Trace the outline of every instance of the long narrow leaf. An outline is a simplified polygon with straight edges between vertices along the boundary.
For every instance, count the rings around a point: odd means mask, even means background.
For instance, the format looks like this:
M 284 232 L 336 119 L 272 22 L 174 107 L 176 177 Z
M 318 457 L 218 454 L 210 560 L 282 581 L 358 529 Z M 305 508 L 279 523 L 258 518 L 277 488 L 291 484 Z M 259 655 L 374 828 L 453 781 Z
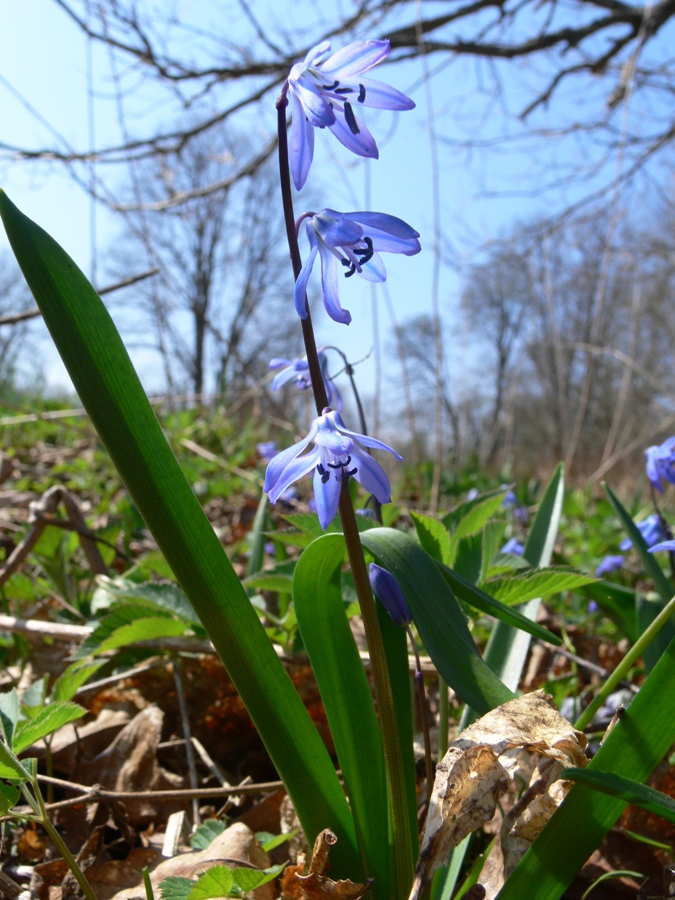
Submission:
M 0 189 L 0 213 L 15 254 L 83 404 L 139 510 L 211 638 L 255 724 L 293 800 L 310 843 L 321 829 L 329 826 L 340 838 L 330 858 L 336 872 L 350 874 L 358 864 L 358 851 L 351 813 L 326 749 L 267 636 L 214 531 L 170 449 L 113 322 L 100 297 L 64 250 L 42 229 L 22 214 Z
M 584 769 L 571 768 L 563 771 L 560 777 L 583 784 L 601 792 L 641 807 L 647 811 L 675 823 L 675 800 L 663 793 L 639 782 L 614 774 L 591 771 Z
M 316 539 L 303 553 L 298 561 L 293 579 L 293 597 L 299 628 L 319 686 L 354 817 L 357 834 L 363 853 L 364 869 L 358 876 L 375 877 L 374 895 L 382 900 L 392 896 L 390 881 L 395 869 L 389 858 L 387 789 L 382 742 L 370 688 L 346 613 L 341 586 L 341 568 L 346 553 L 343 535 L 328 534 Z
M 412 537 L 402 532 L 385 528 L 376 528 L 361 534 L 362 542 L 380 564 L 396 577 L 404 593 L 425 646 L 440 674 L 465 702 L 481 715 L 514 696 L 487 666 L 480 655 L 471 636 L 463 613 L 449 587 L 433 561 Z

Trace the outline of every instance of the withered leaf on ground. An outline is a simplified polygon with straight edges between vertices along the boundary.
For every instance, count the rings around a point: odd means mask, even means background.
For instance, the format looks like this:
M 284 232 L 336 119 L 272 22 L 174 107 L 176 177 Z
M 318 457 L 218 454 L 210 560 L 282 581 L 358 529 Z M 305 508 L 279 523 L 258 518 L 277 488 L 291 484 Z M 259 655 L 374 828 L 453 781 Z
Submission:
M 508 834 L 502 837 L 504 853 L 510 870 L 562 800 L 568 787 L 558 779 L 563 767 L 570 765 L 586 766 L 586 738 L 558 713 L 550 696 L 543 691 L 537 691 L 511 701 L 491 711 L 465 730 L 453 744 L 437 768 L 430 806 L 410 900 L 417 900 L 424 886 L 452 848 L 470 833 L 493 816 L 499 797 L 503 795 L 521 768 L 523 751 L 538 754 L 545 759 L 546 775 L 537 766 L 531 777 L 531 784 L 545 780 L 531 795 L 531 803 L 523 807 Z M 488 898 L 496 896 L 482 878 Z
M 330 848 L 338 841 L 336 835 L 326 828 L 317 836 L 307 874 L 303 875 L 304 864 L 287 867 L 281 879 L 281 895 L 288 900 L 358 900 L 371 889 L 372 881 L 360 884 L 347 879 L 334 881 L 322 873 L 328 868 Z

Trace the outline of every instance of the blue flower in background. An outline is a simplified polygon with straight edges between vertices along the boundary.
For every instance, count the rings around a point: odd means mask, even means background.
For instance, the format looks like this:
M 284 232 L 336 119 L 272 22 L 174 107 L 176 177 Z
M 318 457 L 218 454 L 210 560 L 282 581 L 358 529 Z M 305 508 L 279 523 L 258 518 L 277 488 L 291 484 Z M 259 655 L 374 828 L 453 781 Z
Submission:
M 364 211 L 360 212 L 342 213 L 326 208 L 318 213 L 306 213 L 306 232 L 310 246 L 310 252 L 296 282 L 294 294 L 296 310 L 302 319 L 307 317 L 306 293 L 308 281 L 318 252 L 321 262 L 322 286 L 323 301 L 328 313 L 335 321 L 347 324 L 351 321 L 351 314 L 340 306 L 338 287 L 339 262 L 345 269 L 345 278 L 357 274 L 370 282 L 385 282 L 386 270 L 378 252 L 398 253 L 410 256 L 420 252 L 419 233 L 399 218 L 385 214 Z
M 642 521 L 635 524 L 647 544 L 649 549 L 660 542 L 665 541 L 667 537 L 664 530 L 658 515 L 652 514 Z M 620 543 L 619 548 L 621 551 L 625 552 L 632 548 L 633 544 L 631 538 L 626 538 Z
M 513 490 L 509 490 L 505 495 L 501 505 L 508 509 L 513 508 L 517 508 L 519 504 L 516 494 Z
M 675 540 L 665 540 L 649 548 L 649 552 L 652 553 L 663 551 L 675 552 Z
M 409 625 L 413 619 L 411 612 L 398 581 L 389 571 L 372 562 L 369 566 L 369 578 L 373 591 L 385 608 L 395 623 L 400 626 Z
M 512 538 L 502 547 L 501 552 L 504 553 L 509 553 L 518 556 L 522 556 L 524 551 L 524 547 L 516 538 Z
M 293 381 L 299 390 L 305 390 L 311 386 L 307 357 L 304 355 L 293 360 L 281 358 L 273 358 L 269 364 L 269 369 L 279 369 L 272 382 L 272 390 L 276 391 L 288 382 Z M 328 360 L 323 350 L 319 348 L 318 355 L 329 406 L 341 413 L 343 406 L 341 396 L 336 386 L 329 376 L 328 371 Z
M 611 573 L 621 568 L 624 562 L 624 557 L 621 555 L 607 555 L 603 559 L 597 567 L 595 573 L 596 577 L 601 577 Z
M 326 408 L 323 414 L 313 421 L 308 435 L 293 446 L 277 454 L 267 467 L 264 489 L 272 504 L 296 481 L 313 471 L 313 484 L 318 517 L 321 526 L 324 530 L 334 517 L 338 506 L 342 482 L 352 476 L 382 503 L 390 503 L 390 486 L 385 471 L 362 447 L 385 450 L 401 460 L 401 456 L 389 446 L 377 439 L 348 430 L 338 412 Z M 312 441 L 315 446 L 308 454 L 300 455 Z
M 662 493 L 664 481 L 671 484 L 675 484 L 675 437 L 671 437 L 662 444 L 649 447 L 645 452 L 646 460 L 646 475 L 655 489 Z
M 314 127 L 328 128 L 347 149 L 362 157 L 378 158 L 377 143 L 353 109 L 361 106 L 393 110 L 407 110 L 415 107 L 414 102 L 397 90 L 383 83 L 362 77 L 364 73 L 390 55 L 390 42 L 386 40 L 355 41 L 329 56 L 332 43 L 325 41 L 309 50 L 304 60 L 295 64 L 291 69 L 288 80 L 288 88 L 291 100 L 292 127 L 289 148 L 289 161 L 295 187 L 299 192 L 305 184 L 313 158 L 314 144 Z
M 261 458 L 266 462 L 270 461 L 278 451 L 275 441 L 267 441 L 265 442 L 261 442 L 257 444 L 257 450 Z

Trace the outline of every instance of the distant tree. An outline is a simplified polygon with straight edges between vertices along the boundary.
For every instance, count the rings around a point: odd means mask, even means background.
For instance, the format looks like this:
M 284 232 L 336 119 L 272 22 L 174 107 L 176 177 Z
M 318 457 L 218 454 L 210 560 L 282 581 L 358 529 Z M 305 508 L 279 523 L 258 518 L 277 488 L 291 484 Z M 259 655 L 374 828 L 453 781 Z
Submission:
M 22 373 L 26 375 L 26 367 L 21 365 L 22 356 L 26 353 L 29 339 L 29 324 L 19 316 L 35 305 L 21 273 L 12 255 L 8 252 L 3 252 L 0 256 L 0 394 L 6 397 L 13 391 Z

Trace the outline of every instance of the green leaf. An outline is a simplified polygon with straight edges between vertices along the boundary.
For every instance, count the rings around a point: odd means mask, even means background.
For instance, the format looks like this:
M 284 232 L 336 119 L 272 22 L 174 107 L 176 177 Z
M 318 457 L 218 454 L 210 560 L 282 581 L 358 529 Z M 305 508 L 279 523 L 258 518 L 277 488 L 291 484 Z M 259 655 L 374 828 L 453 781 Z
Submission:
M 188 900 L 211 900 L 211 898 L 220 898 L 229 896 L 232 891 L 234 883 L 234 874 L 232 869 L 225 865 L 217 865 L 210 868 L 200 876 L 188 896 Z
M 159 886 L 160 893 L 162 900 L 187 900 L 196 882 L 195 880 L 178 876 L 169 876 L 161 882 Z
M 580 587 L 596 581 L 595 577 L 580 573 L 570 568 L 555 567 L 533 570 L 504 577 L 490 579 L 479 586 L 506 606 Z
M 256 837 L 263 850 L 268 853 L 285 843 L 293 839 L 298 833 L 300 829 L 296 828 L 287 833 L 276 835 L 263 832 L 256 833 Z
M 628 512 L 607 484 L 603 482 L 603 487 L 606 494 L 635 548 L 648 575 L 652 579 L 655 588 L 665 603 L 669 601 L 675 592 L 671 583 L 662 570 L 655 556 L 649 552 L 648 545 Z
M 218 538 L 170 448 L 112 320 L 100 297 L 71 259 L 46 232 L 21 213 L 0 190 L 0 212 L 10 243 L 80 398 L 136 506 L 207 631 L 289 792 L 310 845 L 320 831 L 329 826 L 340 838 L 331 854 L 331 865 L 336 877 L 346 877 L 358 867 L 359 856 L 352 816 L 328 752 L 267 635 Z
M 473 584 L 477 583 L 480 577 L 482 567 L 483 547 L 483 536 L 481 532 L 477 534 L 463 538 L 458 542 L 456 555 L 453 566 L 454 571 L 467 581 Z
M 21 701 L 22 712 L 30 718 L 33 718 L 45 703 L 47 688 L 47 684 L 49 676 L 45 675 L 31 684 L 23 693 Z
M 574 786 L 509 878 L 499 896 L 499 900 L 521 900 L 525 897 L 535 897 L 539 900 L 558 900 L 578 872 L 626 807 L 626 801 L 597 791 L 580 783 Z M 675 741 L 675 691 L 671 688 L 675 682 L 675 642 L 672 642 L 627 709 L 605 740 L 585 771 L 612 774 L 643 783 L 668 752 Z
M 661 628 L 643 652 L 642 657 L 647 672 L 651 672 L 660 657 L 675 636 L 675 626 L 671 619 L 663 624 Z M 635 614 L 638 634 L 642 635 L 662 611 L 666 605 L 657 598 L 649 598 L 636 592 Z
M 419 513 L 411 510 L 410 514 L 421 546 L 431 557 L 447 565 L 451 565 L 452 556 L 451 537 L 450 533 L 443 523 L 432 516 Z
M 29 776 L 22 764 L 9 749 L 4 742 L 0 741 L 0 778 L 8 780 L 17 780 L 23 782 L 29 780 Z
M 92 675 L 96 673 L 105 663 L 105 661 L 89 662 L 91 661 L 81 662 L 78 661 L 67 667 L 54 683 L 51 695 L 52 702 L 57 701 L 67 701 L 72 699 L 76 694 L 80 687 L 84 685 Z
M 266 590 L 281 593 L 290 593 L 292 590 L 292 582 L 293 578 L 292 574 L 286 574 L 275 572 L 263 572 L 246 578 L 243 582 L 245 586 L 255 588 L 258 590 Z
M 97 579 L 98 586 L 92 600 L 92 612 L 98 612 L 121 600 L 129 601 L 136 606 L 142 606 L 166 613 L 173 613 L 184 621 L 190 624 L 199 623 L 198 617 L 184 592 L 177 585 L 164 583 L 145 582 L 139 583 L 123 576 L 112 578 L 100 575 Z
M 5 816 L 17 802 L 21 795 L 20 789 L 16 786 L 0 783 L 0 816 Z
M 443 517 L 442 521 L 445 526 L 451 533 L 454 532 L 459 522 L 466 517 L 475 507 L 485 503 L 493 498 L 499 497 L 501 505 L 509 488 L 501 487 L 478 495 L 471 500 L 467 500 L 459 504 Z
M 262 870 L 257 870 L 241 867 L 237 867 L 232 870 L 235 886 L 239 888 L 244 892 L 249 892 L 275 879 L 285 869 L 285 863 Z
M 639 636 L 636 620 L 636 592 L 625 586 L 603 581 L 582 586 L 582 593 L 587 597 L 596 601 L 605 614 L 615 623 L 632 644 L 636 642 Z
M 56 702 L 44 707 L 33 720 L 20 722 L 14 735 L 13 750 L 18 755 L 28 747 L 72 721 L 79 719 L 87 713 L 86 709 L 78 704 L 71 702 Z
M 345 553 L 344 536 L 328 534 L 318 538 L 303 552 L 296 566 L 293 582 L 293 598 L 299 628 L 319 686 L 354 817 L 359 843 L 362 848 L 364 870 L 352 877 L 372 876 L 376 878 L 376 895 L 383 899 L 390 896 L 391 871 L 388 849 L 388 806 L 382 742 L 369 684 L 347 617 L 341 589 L 341 568 Z
M 480 581 L 485 581 L 498 549 L 504 543 L 504 538 L 505 522 L 494 521 L 487 523 L 483 531 L 483 542 Z
M 456 596 L 469 605 L 476 608 L 489 615 L 496 617 L 507 625 L 524 631 L 536 637 L 558 646 L 562 644 L 561 639 L 517 610 L 507 607 L 480 588 L 472 584 L 455 571 L 440 565 L 440 570 Z
M 638 806 L 653 814 L 660 816 L 675 824 L 675 800 L 663 793 L 639 782 L 618 775 L 575 768 L 564 769 L 560 778 L 571 780 Z
M 143 641 L 151 641 L 169 637 L 183 636 L 186 632 L 186 624 L 176 619 L 155 616 L 139 618 L 132 622 L 115 629 L 111 635 L 100 642 L 97 648 L 91 652 L 98 654 L 110 650 L 131 645 Z
M 268 501 L 267 495 L 263 493 L 259 502 L 250 536 L 250 554 L 247 569 L 247 573 L 249 576 L 260 571 L 263 567 L 265 538 L 264 533 L 265 521 L 267 517 Z
M 536 568 L 543 568 L 549 566 L 556 541 L 564 497 L 564 468 L 559 463 L 547 487 L 531 527 L 523 554 L 523 560 Z M 498 622 L 489 639 L 485 654 L 486 662 L 499 676 L 507 686 L 513 690 L 517 689 L 530 646 L 530 636 L 524 631 L 514 629 L 502 622 Z M 527 602 L 520 612 L 528 618 L 534 621 L 541 601 L 537 598 Z
M 7 692 L 0 693 L 0 726 L 5 743 L 9 746 L 12 746 L 13 733 L 20 716 L 20 706 L 18 693 L 14 687 L 13 689 Z
M 213 819 L 208 819 L 199 825 L 190 839 L 190 846 L 198 850 L 203 850 L 208 848 L 212 841 L 226 830 L 227 824 L 221 820 Z
M 469 631 L 466 620 L 450 588 L 435 563 L 411 536 L 392 529 L 376 528 L 362 535 L 362 543 L 373 555 L 377 562 L 393 574 L 402 588 L 425 646 L 440 674 L 465 702 L 481 714 L 513 698 L 512 694 L 485 664 Z
M 507 491 L 500 491 L 495 495 L 481 500 L 473 505 L 466 515 L 461 518 L 457 524 L 452 535 L 449 560 L 445 561 L 447 565 L 452 566 L 454 561 L 460 539 L 474 535 L 480 532 L 502 504 Z

